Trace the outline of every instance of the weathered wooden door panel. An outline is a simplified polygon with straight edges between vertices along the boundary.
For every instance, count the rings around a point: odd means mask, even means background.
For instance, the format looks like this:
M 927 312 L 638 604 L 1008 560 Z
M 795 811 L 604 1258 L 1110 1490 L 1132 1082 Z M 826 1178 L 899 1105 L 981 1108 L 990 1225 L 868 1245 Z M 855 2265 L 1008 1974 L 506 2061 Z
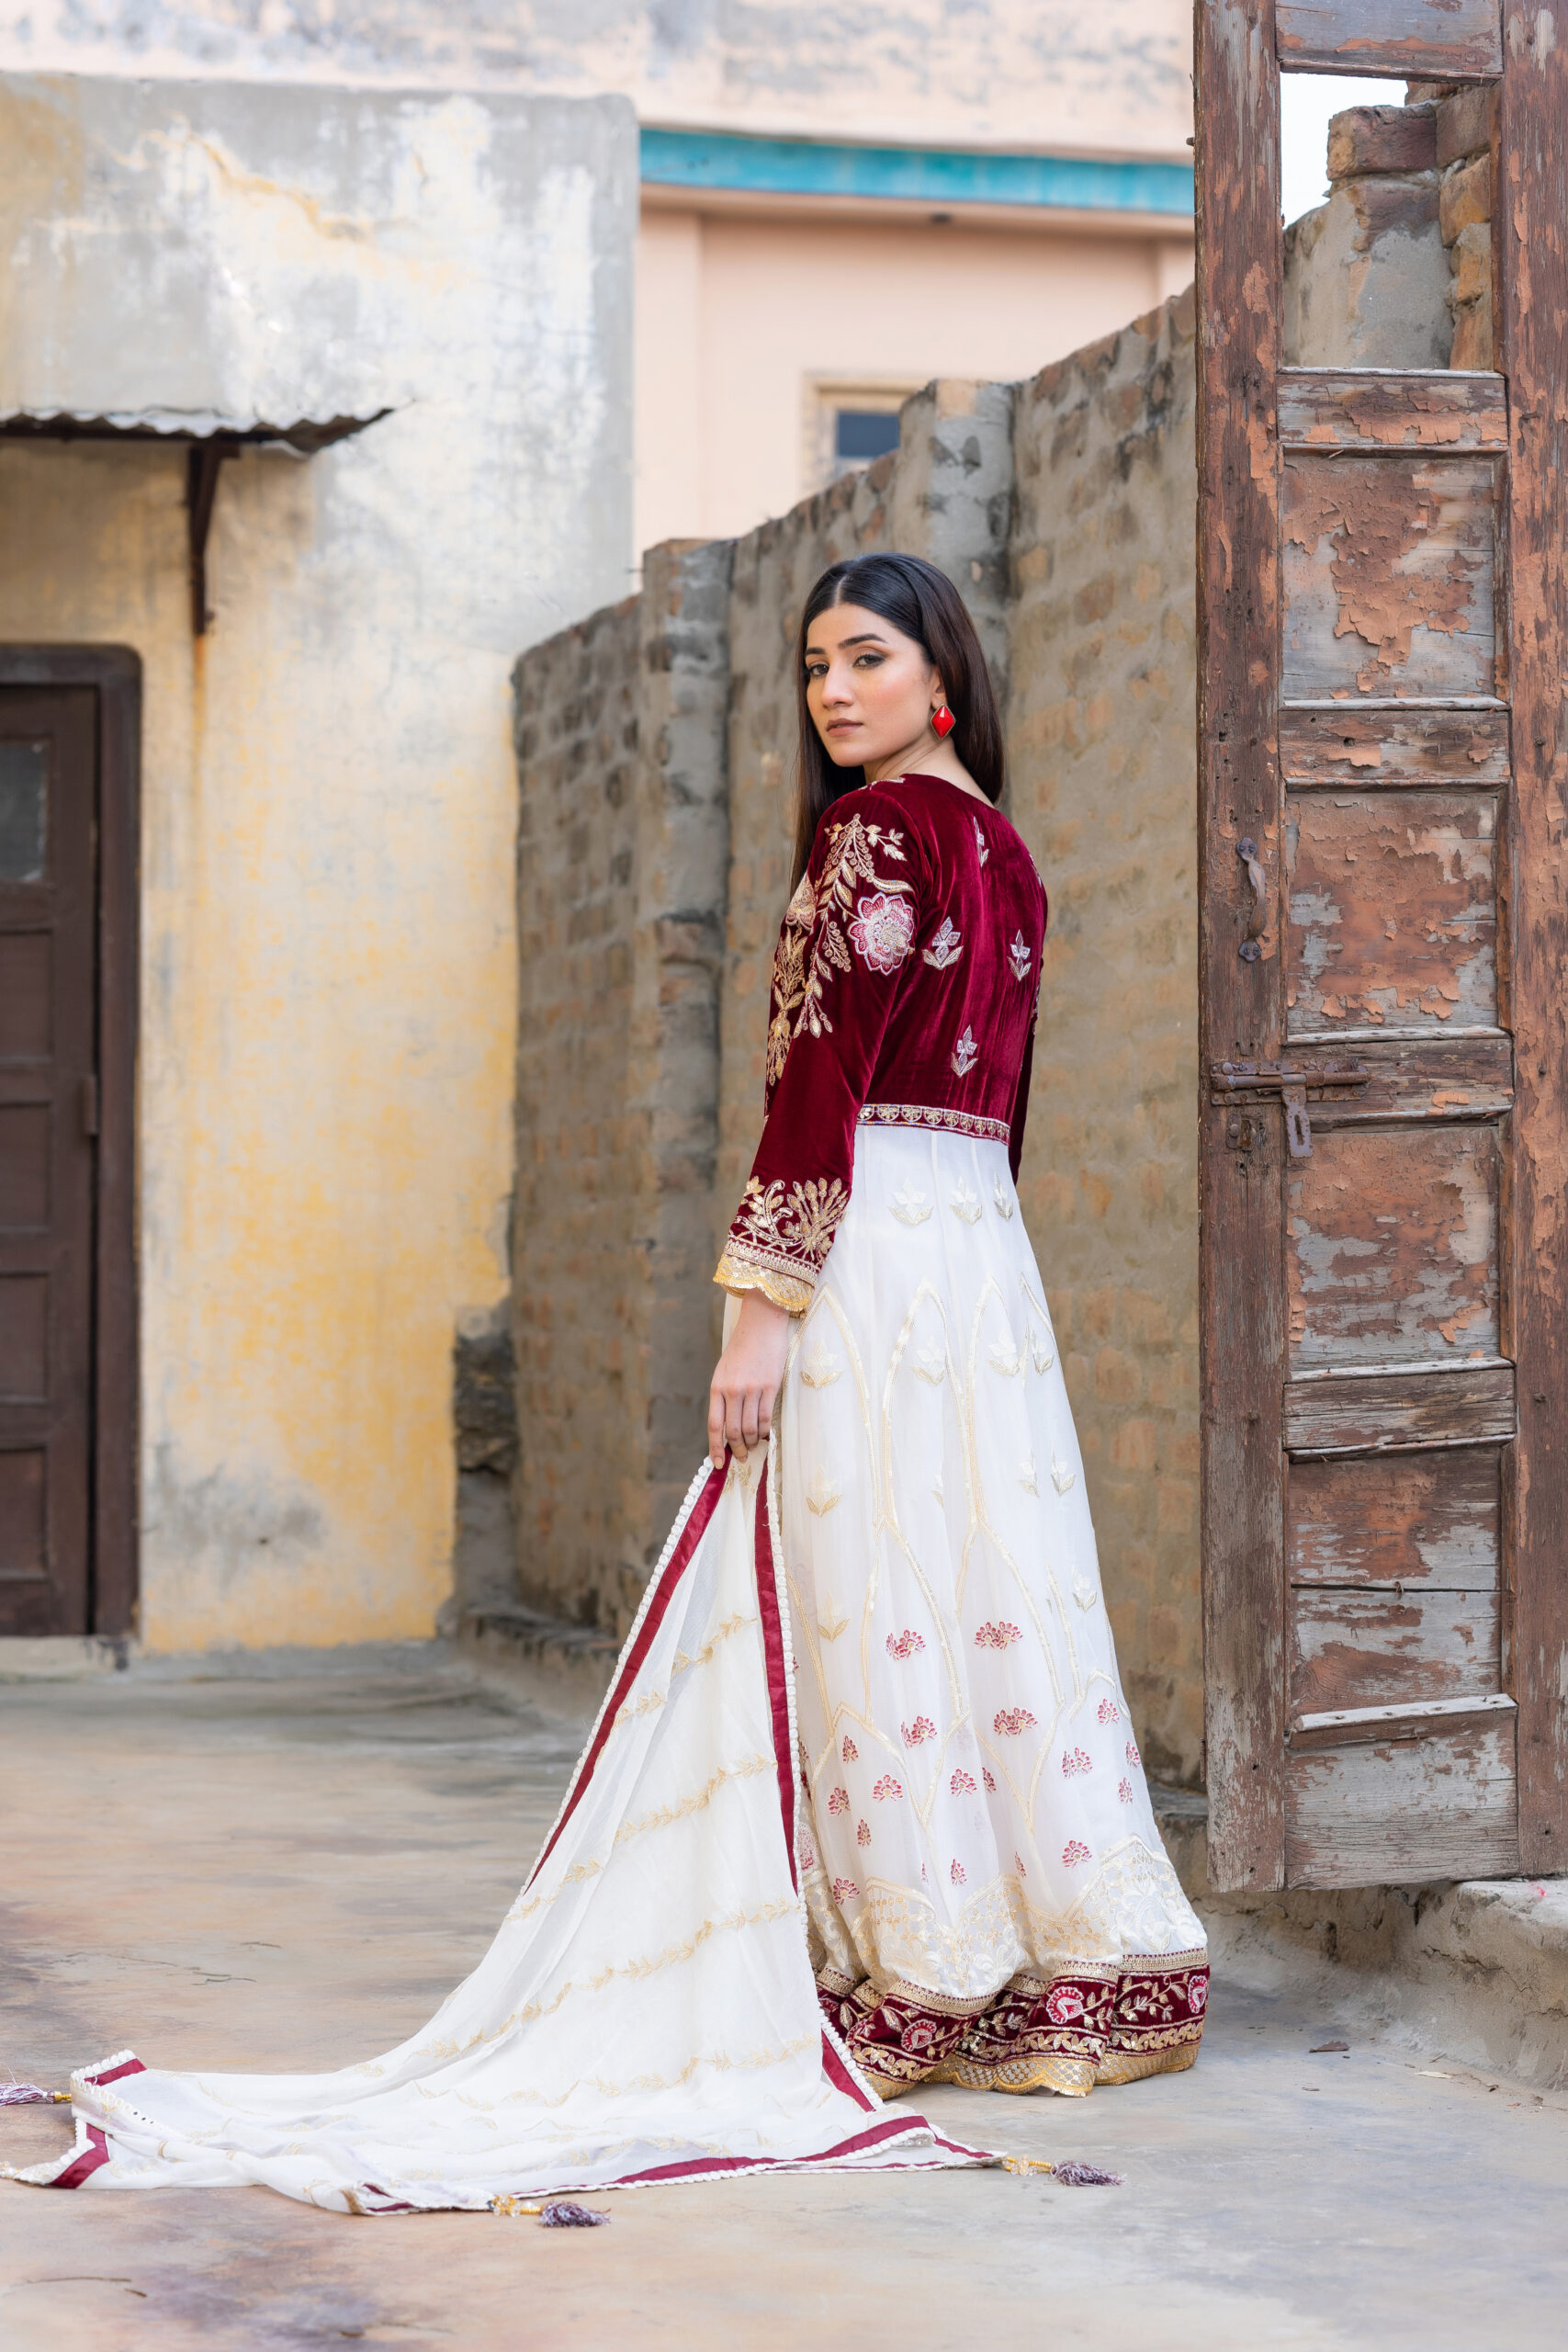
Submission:
M 1285 832 L 1287 1033 L 1292 1036 L 1371 1026 L 1441 1034 L 1446 1028 L 1496 1027 L 1497 837 L 1499 810 L 1496 794 L 1418 792 L 1360 794 L 1316 790 L 1287 792 Z
M 1491 77 L 1502 71 L 1502 51 L 1499 0 L 1278 0 L 1278 53 L 1281 63 L 1296 69 L 1366 75 L 1402 74 L 1441 80 Z
M 1499 7 L 1482 0 L 1199 0 L 1201 682 L 1204 1562 L 1212 1876 L 1219 1886 L 1385 1883 L 1568 1864 L 1568 1731 L 1551 1663 L 1568 1651 L 1568 733 L 1562 692 L 1568 601 L 1568 65 L 1540 5 Z M 1496 375 L 1280 368 L 1279 64 L 1500 83 L 1502 368 Z
M 1285 1864 L 1288 1884 L 1308 1888 L 1504 1876 L 1519 1870 L 1515 1722 L 1511 1712 L 1463 1718 L 1453 1727 L 1395 1725 L 1382 1736 L 1291 1754 L 1287 1768 Z
M 1485 456 L 1327 455 L 1292 451 L 1284 455 L 1281 483 L 1285 614 L 1282 691 L 1292 700 L 1347 696 L 1493 697 L 1497 687 L 1495 595 L 1502 472 L 1501 461 Z
M 97 955 L 96 696 L 86 688 L 45 693 L 0 688 L 0 1634 L 33 1635 L 88 1631 L 94 1273 L 94 1149 L 84 1094 L 96 1070 L 96 958 Z

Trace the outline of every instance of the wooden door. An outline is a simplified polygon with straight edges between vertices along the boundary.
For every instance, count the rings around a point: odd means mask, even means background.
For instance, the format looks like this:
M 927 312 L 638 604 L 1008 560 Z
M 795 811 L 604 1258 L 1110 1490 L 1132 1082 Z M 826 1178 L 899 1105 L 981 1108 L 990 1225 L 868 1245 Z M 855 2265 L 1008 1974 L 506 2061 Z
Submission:
M 1568 1652 L 1568 710 L 1564 633 L 1568 554 L 1568 52 L 1530 0 L 1199 0 L 1202 1349 L 1206 1717 L 1211 1877 L 1223 1888 L 1375 1884 L 1568 1868 L 1568 1746 L 1561 1661 Z M 1499 85 L 1494 260 L 1500 272 L 1500 372 L 1400 374 L 1280 367 L 1280 65 Z
M 90 687 L 41 690 L 0 687 L 0 1635 L 85 1634 L 90 1628 L 97 923 L 96 696 Z

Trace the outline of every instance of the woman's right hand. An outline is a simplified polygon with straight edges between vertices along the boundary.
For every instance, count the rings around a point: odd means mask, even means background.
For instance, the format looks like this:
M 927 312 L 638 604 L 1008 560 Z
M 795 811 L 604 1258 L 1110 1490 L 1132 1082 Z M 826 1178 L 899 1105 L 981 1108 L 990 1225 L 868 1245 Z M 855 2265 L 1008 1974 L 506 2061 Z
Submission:
M 727 1445 L 739 1462 L 747 1461 L 750 1448 L 766 1441 L 790 1348 L 793 1317 L 759 1290 L 743 1294 L 735 1329 L 720 1358 L 711 1382 L 708 1423 L 710 1456 L 715 1467 L 723 1468 Z

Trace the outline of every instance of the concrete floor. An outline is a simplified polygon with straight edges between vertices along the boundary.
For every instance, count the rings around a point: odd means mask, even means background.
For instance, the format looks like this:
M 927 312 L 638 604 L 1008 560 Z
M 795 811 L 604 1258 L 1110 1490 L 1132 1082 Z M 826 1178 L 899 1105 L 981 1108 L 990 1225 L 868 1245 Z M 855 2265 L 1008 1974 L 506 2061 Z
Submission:
M 1352 2030 L 1348 2057 L 1308 2054 L 1343 2022 L 1286 1995 L 1258 1996 L 1219 1983 L 1198 2069 L 1074 2103 L 935 2092 L 928 2109 L 955 2136 L 1122 2169 L 1122 2190 L 1067 2190 L 1037 2175 L 781 2178 L 604 2196 L 614 2225 L 580 2233 L 471 2215 L 348 2222 L 258 2191 L 58 2194 L 0 2184 L 0 2341 L 8 2352 L 220 2352 L 359 2343 L 489 2352 L 638 2346 L 1055 2352 L 1253 2352 L 1258 2346 L 1476 2352 L 1562 2345 L 1568 2324 L 1568 2102 Z M 482 1951 L 551 1816 L 577 1741 L 574 1724 L 482 1691 L 420 1648 L 193 1680 L 145 1667 L 95 1683 L 0 1689 L 0 1776 L 7 1817 L 0 1879 L 0 2068 L 57 2086 L 69 2068 L 128 2043 L 155 2064 L 320 2068 L 374 2052 L 412 2030 Z M 61 2117 L 39 2109 L 0 2112 L 0 2149 L 30 2162 L 64 2141 Z

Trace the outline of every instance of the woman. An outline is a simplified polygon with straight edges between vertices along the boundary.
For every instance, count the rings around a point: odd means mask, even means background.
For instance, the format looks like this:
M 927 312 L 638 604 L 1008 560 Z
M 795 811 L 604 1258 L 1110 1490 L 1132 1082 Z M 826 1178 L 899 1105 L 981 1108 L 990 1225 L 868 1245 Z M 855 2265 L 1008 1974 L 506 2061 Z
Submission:
M 773 974 L 764 1135 L 717 1276 L 742 1302 L 712 1386 L 712 1458 L 766 1439 L 782 1377 L 780 1492 L 811 1850 L 802 1855 L 823 2008 L 883 2097 L 931 2078 L 1002 2090 L 1074 2092 L 1193 2063 L 1208 1986 L 1202 1933 L 1161 1849 L 1117 1672 L 1077 1444 L 1045 1300 L 1016 1198 L 1046 914 L 1044 892 L 1021 839 L 994 808 L 1003 785 L 1000 726 L 973 625 L 944 575 L 908 556 L 869 556 L 829 570 L 807 602 L 800 640 L 802 775 L 795 880 Z
M 378 2059 L 318 2077 L 151 2072 L 128 2051 L 73 2075 L 74 2146 L 18 2177 L 58 2187 L 266 2184 L 306 2201 L 353 2212 L 501 2206 L 521 2196 L 763 2169 L 937 2166 L 994 2162 L 890 2100 L 921 2081 L 1069 2093 L 1192 2063 L 1207 1988 L 1201 1933 L 1162 1853 L 1118 1679 L 1055 1342 L 1014 1193 L 1045 920 L 1044 894 L 1019 836 L 999 814 L 1000 729 L 978 641 L 952 586 L 918 559 L 885 555 L 831 568 L 808 601 L 801 630 L 802 787 L 795 881 L 773 969 L 763 1137 L 716 1276 L 733 1295 L 710 1408 L 710 1449 L 655 1572 L 553 1832 L 488 1953 L 421 2034 Z

